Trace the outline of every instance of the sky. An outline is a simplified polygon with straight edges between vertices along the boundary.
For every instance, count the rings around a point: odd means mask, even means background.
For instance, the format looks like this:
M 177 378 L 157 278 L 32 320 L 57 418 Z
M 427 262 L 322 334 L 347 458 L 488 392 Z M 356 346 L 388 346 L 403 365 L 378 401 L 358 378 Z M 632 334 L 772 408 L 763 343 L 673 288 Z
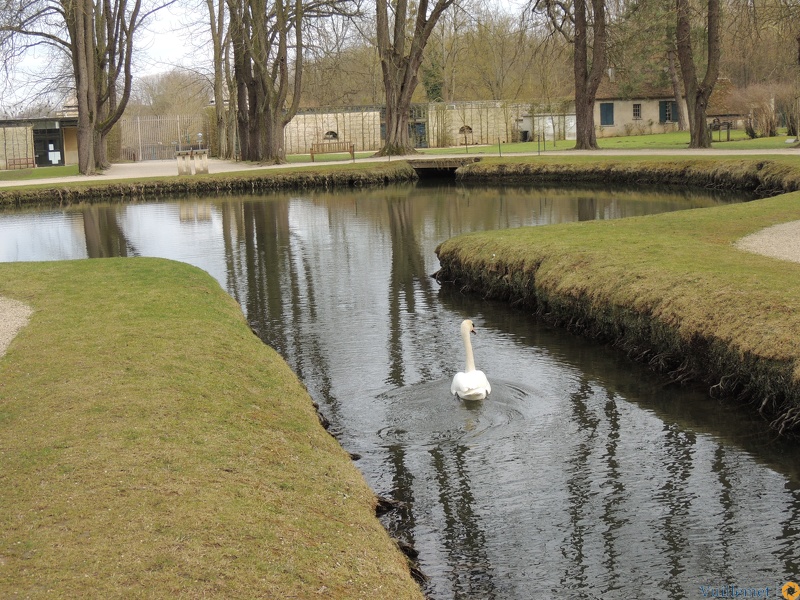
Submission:
M 200 27 L 189 27 L 190 18 L 205 19 L 205 10 L 203 2 L 200 10 L 191 11 L 184 5 L 166 7 L 151 17 L 136 37 L 136 49 L 134 55 L 134 76 L 138 77 L 166 72 L 175 67 L 200 68 L 210 66 L 211 60 L 208 51 L 203 51 L 202 47 L 205 37 Z M 13 114 L 18 109 L 41 101 L 41 97 L 36 95 L 39 90 L 53 86 L 41 74 L 54 72 L 52 65 L 58 60 L 67 60 L 65 56 L 54 60 L 52 49 L 45 47 L 33 47 L 16 64 L 9 80 L 0 80 L 0 114 Z

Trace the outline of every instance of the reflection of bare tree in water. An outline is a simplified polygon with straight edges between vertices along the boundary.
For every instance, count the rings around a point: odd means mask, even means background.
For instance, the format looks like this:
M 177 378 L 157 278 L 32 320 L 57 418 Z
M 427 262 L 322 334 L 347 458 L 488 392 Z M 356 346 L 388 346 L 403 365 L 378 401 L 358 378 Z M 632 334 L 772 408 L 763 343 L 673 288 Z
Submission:
M 573 419 L 581 433 L 572 453 L 572 457 L 568 460 L 569 476 L 567 483 L 568 504 L 567 511 L 571 528 L 565 550 L 569 551 L 567 572 L 563 576 L 565 581 L 569 581 L 573 589 L 589 589 L 590 582 L 587 574 L 586 553 L 587 538 L 591 532 L 591 483 L 595 477 L 589 462 L 601 422 L 588 406 L 588 401 L 592 394 L 591 385 L 586 379 L 582 379 L 579 389 L 570 395 Z
M 331 394 L 330 368 L 320 344 L 320 336 L 305 334 L 318 319 L 315 275 L 323 276 L 310 258 L 313 252 L 300 246 L 302 242 L 292 235 L 289 220 L 289 200 L 257 200 L 242 202 L 238 240 L 226 240 L 226 263 L 242 265 L 246 285 L 236 280 L 233 270 L 228 271 L 229 288 L 237 289 L 250 324 L 260 339 L 277 350 L 304 382 L 312 396 L 336 413 L 335 400 Z
M 419 290 L 427 310 L 435 304 L 436 298 L 430 278 L 425 272 L 425 262 L 421 246 L 416 239 L 414 207 L 414 201 L 407 195 L 387 198 L 389 214 L 389 224 L 392 252 L 392 261 L 389 285 L 389 316 L 390 324 L 389 357 L 390 363 L 387 383 L 399 387 L 405 383 L 405 359 L 403 349 L 403 334 L 411 336 L 419 343 L 426 343 L 424 334 L 414 330 L 413 322 L 403 321 L 403 314 L 412 314 L 416 312 L 417 290 Z M 424 369 L 426 365 L 418 365 Z
M 486 551 L 486 541 L 480 518 L 473 510 L 474 502 L 467 465 L 467 447 L 459 444 L 454 446 L 438 446 L 430 450 L 439 490 L 439 502 L 444 513 L 445 527 L 442 537 L 446 547 L 447 559 L 450 564 L 450 572 L 448 577 L 454 588 L 454 598 L 464 600 L 478 598 L 489 600 L 495 598 L 494 571 Z
M 221 202 L 219 206 L 222 222 L 222 233 L 226 274 L 226 289 L 237 302 L 242 307 L 242 299 L 246 294 L 246 287 L 241 286 L 246 282 L 243 274 L 247 272 L 247 266 L 243 256 L 238 250 L 243 241 L 244 219 L 243 202 L 230 200 Z
M 775 552 L 783 564 L 783 571 L 787 576 L 792 575 L 800 578 L 800 552 L 798 552 L 798 542 L 800 538 L 800 485 L 787 480 L 787 493 L 791 494 L 792 500 L 786 510 L 786 517 L 783 522 L 782 529 L 780 550 Z M 793 580 L 798 583 L 798 578 Z
M 393 444 L 386 449 L 392 474 L 392 498 L 400 503 L 396 509 L 389 512 L 382 517 L 381 521 L 392 536 L 413 547 L 415 545 L 414 532 L 416 525 L 413 509 L 414 493 L 414 474 L 406 467 L 406 450 L 404 446 L 399 444 Z
M 286 329 L 291 329 L 291 324 L 285 311 L 292 306 L 284 304 L 282 285 L 287 263 L 291 264 L 289 240 L 288 205 L 284 202 L 244 202 L 242 207 L 243 221 L 239 246 L 244 255 L 245 273 L 246 280 L 244 305 L 250 323 L 261 339 L 275 348 L 287 359 L 288 338 Z
M 609 576 L 608 580 L 610 587 L 614 588 L 618 578 L 618 566 L 619 558 L 616 546 L 620 529 L 626 520 L 618 516 L 617 511 L 619 505 L 625 497 L 624 474 L 621 470 L 617 458 L 617 453 L 620 436 L 620 415 L 613 392 L 606 390 L 607 398 L 604 408 L 604 412 L 609 426 L 609 430 L 606 436 L 605 451 L 605 457 L 607 480 L 610 488 L 603 501 L 603 512 L 601 518 L 606 526 L 603 531 L 604 557 L 603 562 Z
M 689 531 L 688 514 L 693 494 L 692 485 L 690 479 L 693 466 L 693 457 L 696 444 L 696 435 L 691 429 L 684 430 L 675 424 L 664 423 L 664 442 L 665 450 L 662 456 L 668 461 L 664 468 L 668 476 L 659 491 L 662 501 L 669 509 L 664 512 L 663 525 L 661 531 L 665 547 L 668 548 L 668 560 L 672 573 L 680 573 L 685 569 L 684 558 L 691 547 L 691 543 L 687 536 Z M 684 593 L 681 583 L 674 578 L 665 584 L 665 590 L 669 596 L 677 597 Z
M 138 252 L 127 239 L 118 219 L 119 206 L 88 206 L 83 212 L 84 234 L 88 258 L 126 257 L 131 256 L 138 256 Z

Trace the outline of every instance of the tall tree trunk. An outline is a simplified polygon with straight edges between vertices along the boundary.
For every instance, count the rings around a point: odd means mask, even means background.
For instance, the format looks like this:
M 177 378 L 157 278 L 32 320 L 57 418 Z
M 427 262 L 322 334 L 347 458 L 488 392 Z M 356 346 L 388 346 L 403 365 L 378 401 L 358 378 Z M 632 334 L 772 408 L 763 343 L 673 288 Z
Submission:
M 690 148 L 711 148 L 711 133 L 707 123 L 707 104 L 719 74 L 720 48 L 720 24 L 721 10 L 719 0 L 707 0 L 707 34 L 706 38 L 707 50 L 707 66 L 702 82 L 698 82 L 691 40 L 691 16 L 689 0 L 676 0 L 677 18 L 676 41 L 689 114 L 690 130 Z
M 250 135 L 249 118 L 250 112 L 249 105 L 251 101 L 248 91 L 248 83 L 251 78 L 251 61 L 248 48 L 247 37 L 251 34 L 248 28 L 249 20 L 245 22 L 245 8 L 240 0 L 227 0 L 231 20 L 230 25 L 231 42 L 233 53 L 233 79 L 235 84 L 236 98 L 236 127 L 238 135 L 239 154 L 242 160 L 252 160 L 250 153 Z
M 123 113 L 129 97 L 132 83 L 131 64 L 134 34 L 142 21 L 139 16 L 140 0 L 134 0 L 133 7 L 129 11 L 126 0 L 95 2 L 91 0 L 61 0 L 65 24 L 70 38 L 69 44 L 75 80 L 78 109 L 78 145 L 79 173 L 89 175 L 108 165 L 106 137 Z
M 576 118 L 576 142 L 575 149 L 598 149 L 594 118 L 594 109 L 596 94 L 607 65 L 606 42 L 605 0 L 591 0 L 593 15 L 592 25 L 593 31 L 591 67 L 589 65 L 588 8 L 585 0 L 575 0 L 575 14 L 574 63 Z
M 423 52 L 434 27 L 445 10 L 450 7 L 454 0 L 437 0 L 428 16 L 429 0 L 419 0 L 414 19 L 414 31 L 410 37 L 407 33 L 407 26 L 410 21 L 408 0 L 398 0 L 394 3 L 394 22 L 390 25 L 388 0 L 377 0 L 376 6 L 377 42 L 378 54 L 382 69 L 386 106 L 386 136 L 383 147 L 377 154 L 385 156 L 409 154 L 416 152 L 411 143 L 408 129 L 410 108 L 413 94 L 418 84 L 418 72 L 423 59 Z
M 78 108 L 78 123 L 77 132 L 79 173 L 86 175 L 95 174 L 95 146 L 94 142 L 96 99 L 93 34 L 94 30 L 93 15 L 93 6 L 91 0 L 66 0 L 63 4 L 70 39 L 73 70 L 76 82 L 76 97 Z
M 225 33 L 225 5 L 224 0 L 206 0 L 206 5 L 208 10 L 210 31 L 211 35 L 214 76 L 213 83 L 216 136 L 216 147 L 213 154 L 221 158 L 231 158 L 227 152 L 228 148 L 224 91 L 224 47 L 227 43 L 227 37 Z
M 409 122 L 411 99 L 411 94 L 406 93 L 411 82 L 405 83 L 405 76 L 409 71 L 402 68 L 391 67 L 383 69 L 383 79 L 386 98 L 385 125 L 385 143 L 379 154 L 385 156 L 411 154 L 416 153 L 409 136 Z M 416 88 L 416 81 L 412 83 Z

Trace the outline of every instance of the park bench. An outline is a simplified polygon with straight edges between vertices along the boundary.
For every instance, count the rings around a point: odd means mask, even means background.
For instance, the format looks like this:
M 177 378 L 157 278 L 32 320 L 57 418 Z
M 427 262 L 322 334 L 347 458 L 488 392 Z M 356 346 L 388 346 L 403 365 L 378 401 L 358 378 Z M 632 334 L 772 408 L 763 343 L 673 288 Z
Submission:
M 32 168 L 36 168 L 35 159 L 32 157 L 27 157 L 25 158 L 18 158 L 6 159 L 6 168 L 10 170 Z
M 312 162 L 314 162 L 316 154 L 343 153 L 346 152 L 350 154 L 352 159 L 354 160 L 354 144 L 346 141 L 325 141 L 312 143 L 310 153 Z
M 194 150 L 176 151 L 176 155 L 178 170 L 178 175 L 192 175 L 194 166 L 194 174 L 208 174 L 208 149 L 202 149 L 200 150 Z

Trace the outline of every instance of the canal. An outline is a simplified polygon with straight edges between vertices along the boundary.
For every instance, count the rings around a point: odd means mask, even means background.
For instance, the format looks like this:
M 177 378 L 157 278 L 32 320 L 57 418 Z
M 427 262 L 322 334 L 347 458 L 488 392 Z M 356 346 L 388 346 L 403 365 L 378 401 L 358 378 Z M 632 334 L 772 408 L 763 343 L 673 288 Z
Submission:
M 429 185 L 392 186 L 376 189 L 177 199 L 166 201 L 24 209 L 0 213 L 0 261 L 63 260 L 117 256 L 157 256 L 187 262 L 206 270 L 238 301 L 251 326 L 264 341 L 278 350 L 306 385 L 346 450 L 361 457 L 356 463 L 374 490 L 403 503 L 383 518 L 388 529 L 418 550 L 421 570 L 430 578 L 425 590 L 435 599 L 620 598 L 699 598 L 727 587 L 769 590 L 769 597 L 780 597 L 780 586 L 800 576 L 800 454 L 797 444 L 778 440 L 755 418 L 709 399 L 701 389 L 674 386 L 613 350 L 553 328 L 522 311 L 441 286 L 430 275 L 438 269 L 434 247 L 451 236 L 470 231 L 632 216 L 716 205 L 746 199 L 700 192 Z M 477 333 L 472 339 L 477 365 L 490 379 L 493 392 L 485 402 L 464 402 L 450 395 L 450 381 L 465 361 L 458 327 L 464 317 L 475 321 Z

